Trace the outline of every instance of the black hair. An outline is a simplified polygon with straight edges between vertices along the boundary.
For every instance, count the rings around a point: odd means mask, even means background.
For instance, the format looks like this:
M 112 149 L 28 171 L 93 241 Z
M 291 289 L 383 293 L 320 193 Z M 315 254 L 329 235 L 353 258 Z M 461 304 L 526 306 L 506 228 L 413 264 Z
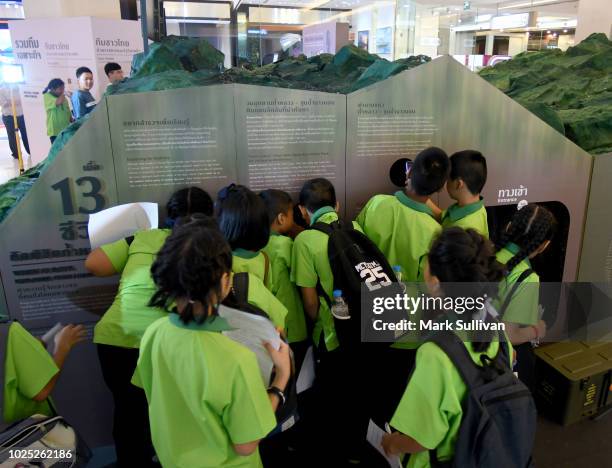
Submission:
M 216 213 L 220 229 L 230 244 L 232 250 L 240 248 L 252 251 L 258 251 L 268 244 L 270 233 L 270 221 L 266 206 L 261 198 L 245 186 L 232 184 L 219 192 L 216 205 Z
M 416 194 L 422 196 L 428 196 L 440 190 L 446 182 L 448 177 L 450 164 L 448 156 L 442 149 L 435 147 L 429 147 L 420 152 L 416 157 L 412 165 L 412 169 L 410 172 L 411 185 Z
M 462 179 L 473 196 L 476 195 L 482 191 L 487 179 L 487 165 L 485 157 L 480 152 L 473 150 L 458 151 L 449 157 L 451 166 L 449 178 L 451 180 Z
M 76 73 L 77 80 L 83 73 L 88 73 L 92 74 L 92 70 L 87 67 L 84 66 L 77 68 Z
M 43 90 L 43 94 L 47 93 L 48 92 L 53 89 L 56 89 L 60 87 L 65 85 L 64 81 L 59 78 L 53 78 L 55 79 L 51 79 L 45 89 Z
M 504 247 L 509 243 L 514 243 L 521 249 L 506 264 L 507 272 L 511 272 L 521 261 L 527 258 L 541 246 L 545 242 L 553 239 L 556 231 L 557 223 L 553 214 L 546 208 L 538 204 L 530 203 L 516 212 L 502 234 L 499 247 Z
M 212 315 L 217 315 L 216 304 L 222 301 L 221 280 L 223 274 L 231 272 L 232 256 L 230 248 L 223 236 L 216 227 L 213 218 L 198 218 L 177 227 L 166 240 L 151 268 L 151 274 L 157 289 L 149 302 L 149 307 L 158 307 L 168 311 L 176 300 L 180 298 L 190 301 L 180 313 L 181 320 L 185 323 L 193 322 L 202 323 L 207 316 L 194 316 L 193 301 L 197 301 L 203 304 L 205 311 L 212 307 Z
M 263 200 L 267 210 L 270 221 L 271 224 L 277 216 L 282 213 L 285 214 L 293 208 L 293 202 L 291 196 L 285 191 L 273 189 L 268 189 L 259 193 L 259 195 Z
M 493 297 L 497 295 L 497 285 L 502 279 L 504 275 L 504 266 L 496 260 L 494 244 L 473 229 L 464 230 L 458 227 L 452 227 L 444 230 L 433 243 L 428 256 L 429 266 L 431 274 L 437 277 L 440 282 L 440 287 L 446 297 L 470 297 L 475 298 L 484 296 Z M 492 338 L 492 332 L 483 336 L 490 339 L 481 340 L 472 344 L 475 351 L 482 352 L 487 350 Z
M 115 62 L 108 62 L 110 63 L 106 63 L 104 67 L 104 71 L 107 76 L 112 72 L 122 70 L 122 66 Z
M 179 218 L 187 217 L 193 214 L 198 213 L 208 216 L 213 216 L 213 201 L 209 194 L 205 191 L 197 187 L 194 186 L 181 189 L 172 194 L 166 205 L 167 218 L 166 223 L 167 227 L 172 227 Z
M 319 209 L 328 206 L 335 208 L 337 202 L 336 198 L 335 189 L 332 183 L 328 180 L 324 178 L 314 178 L 305 182 L 299 194 L 299 204 L 306 208 L 310 213 L 314 213 Z

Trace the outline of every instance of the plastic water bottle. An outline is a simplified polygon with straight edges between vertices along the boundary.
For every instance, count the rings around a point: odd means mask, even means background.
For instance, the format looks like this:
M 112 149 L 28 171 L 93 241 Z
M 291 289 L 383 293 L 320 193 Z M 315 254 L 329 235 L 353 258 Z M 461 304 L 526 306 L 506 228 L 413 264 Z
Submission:
M 406 285 L 402 282 L 403 276 L 403 274 L 402 269 L 400 265 L 394 265 L 392 268 L 396 277 L 396 280 L 399 284 L 402 292 L 406 292 Z
M 348 306 L 344 300 L 342 294 L 342 290 L 333 290 L 333 302 L 331 310 L 332 315 L 337 319 L 341 320 L 345 320 L 350 318 L 349 310 Z

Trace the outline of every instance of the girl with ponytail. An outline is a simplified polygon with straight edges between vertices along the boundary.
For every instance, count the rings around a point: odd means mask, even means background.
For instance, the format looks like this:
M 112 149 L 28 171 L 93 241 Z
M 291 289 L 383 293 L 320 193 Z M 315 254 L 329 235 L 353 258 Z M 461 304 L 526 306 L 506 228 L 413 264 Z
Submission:
M 161 466 L 184 467 L 208 466 L 212 467 L 261 466 L 257 445 L 276 425 L 275 410 L 282 403 L 281 399 L 289 378 L 291 368 L 288 345 L 283 342 L 277 351 L 268 342 L 264 344 L 275 366 L 275 376 L 267 395 L 255 354 L 249 349 L 220 333 L 230 329 L 226 321 L 218 315 L 218 306 L 230 292 L 232 257 L 230 247 L 212 220 L 198 217 L 177 226 L 162 247 L 151 269 L 151 273 L 157 289 L 150 302 L 151 306 L 171 312 L 148 327 L 142 339 L 139 358 L 133 382 L 144 389 L 148 402 L 152 439 Z
M 546 323 L 539 318 L 539 276 L 531 268 L 530 260 L 546 250 L 554 236 L 556 225 L 555 218 L 549 210 L 537 204 L 529 204 L 516 212 L 506 227 L 499 242 L 501 248 L 497 254 L 497 260 L 505 266 L 505 276 L 500 285 L 499 298 L 496 307 L 506 325 L 506 330 L 513 345 L 518 345 L 539 339 L 546 334 Z
M 197 187 L 186 187 L 175 192 L 168 201 L 166 206 L 167 216 L 164 228 L 138 231 L 132 235 L 94 249 L 88 256 L 85 263 L 86 269 L 95 276 L 103 277 L 121 275 L 118 292 L 113 302 L 94 328 L 94 342 L 96 346 L 104 380 L 113 396 L 115 410 L 113 435 L 117 454 L 118 466 L 132 466 L 145 467 L 150 466 L 153 452 L 150 436 L 146 397 L 142 390 L 134 386 L 130 382 L 136 366 L 140 341 L 146 329 L 158 319 L 167 315 L 163 308 L 149 307 L 149 300 L 156 290 L 150 271 L 152 265 L 158 252 L 171 233 L 171 227 L 181 219 L 194 215 L 211 216 L 213 212 L 213 201 L 207 192 Z
M 49 137 L 52 144 L 60 132 L 70 124 L 73 120 L 67 97 L 65 90 L 65 85 L 63 81 L 57 77 L 49 81 L 47 86 L 43 91 L 43 100 L 46 113 L 47 134 Z
M 417 351 L 415 368 L 390 423 L 397 432 L 384 436 L 382 444 L 388 455 L 411 453 L 407 467 L 430 467 L 429 450 L 436 450 L 439 462 L 450 462 L 455 452 L 455 444 L 463 415 L 462 404 L 467 394 L 467 388 L 459 372 L 445 352 L 433 342 L 425 342 Z M 503 278 L 503 266 L 496 261 L 494 245 L 473 229 L 464 230 L 456 226 L 444 230 L 434 242 L 428 255 L 428 264 L 425 270 L 425 281 L 431 295 L 458 298 L 492 296 L 496 295 L 497 283 Z M 481 358 L 485 355 L 492 359 L 497 355 L 500 346 L 509 346 L 509 356 L 513 356 L 510 343 L 500 343 L 496 331 L 479 336 L 480 342 L 463 342 L 475 364 L 482 365 Z M 483 310 L 473 312 L 472 319 L 486 319 L 488 307 Z
M 531 342 L 541 339 L 546 333 L 546 323 L 540 317 L 540 290 L 539 286 L 540 280 L 538 274 L 532 270 L 530 260 L 545 251 L 554 236 L 556 229 L 556 220 L 551 212 L 539 204 L 529 204 L 516 212 L 506 227 L 500 239 L 500 249 L 497 254 L 497 260 L 505 266 L 505 276 L 500 284 L 498 301 L 494 304 L 506 326 L 506 332 L 517 353 L 515 369 L 518 373 L 519 377 L 531 390 L 535 387 L 535 357 Z

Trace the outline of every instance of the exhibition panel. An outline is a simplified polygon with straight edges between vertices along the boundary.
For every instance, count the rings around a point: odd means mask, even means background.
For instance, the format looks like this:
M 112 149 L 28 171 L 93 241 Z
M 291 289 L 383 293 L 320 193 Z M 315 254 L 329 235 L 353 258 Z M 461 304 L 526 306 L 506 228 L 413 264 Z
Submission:
M 201 185 L 212 193 L 236 179 L 236 159 L 233 99 L 234 90 L 232 86 L 215 86 L 132 94 L 108 97 L 108 115 L 112 144 L 112 155 L 117 173 L 118 201 L 122 203 L 146 201 L 164 204 L 177 187 Z
M 295 199 L 305 179 L 324 176 L 333 182 L 338 198 L 344 211 L 345 173 L 346 112 L 346 96 L 337 94 L 233 84 L 235 112 L 235 136 L 238 170 L 238 181 L 256 191 L 272 188 L 288 191 Z
M 578 275 L 578 280 L 584 282 L 603 282 L 608 283 L 612 282 L 612 222 L 610 197 L 610 181 L 612 181 L 612 154 L 595 155 L 589 197 L 587 214 L 580 257 L 580 269 Z

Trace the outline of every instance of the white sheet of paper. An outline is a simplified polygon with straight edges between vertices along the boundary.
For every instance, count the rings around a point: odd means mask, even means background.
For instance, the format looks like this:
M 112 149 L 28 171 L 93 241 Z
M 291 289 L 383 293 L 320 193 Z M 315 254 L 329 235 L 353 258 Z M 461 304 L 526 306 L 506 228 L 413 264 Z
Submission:
M 296 388 L 297 394 L 301 393 L 307 390 L 313 386 L 315 378 L 315 363 L 313 347 L 311 345 L 307 351 L 304 358 L 296 383 Z
M 89 237 L 92 250 L 105 244 L 113 242 L 132 235 L 139 230 L 144 230 L 153 229 L 158 227 L 158 207 L 157 203 L 132 203 L 115 206 L 107 209 L 90 215 L 89 219 L 88 228 Z
M 269 320 L 263 317 L 241 311 L 221 305 L 218 310 L 219 316 L 223 317 L 234 330 L 222 332 L 223 334 L 236 341 L 244 345 L 255 353 L 265 385 L 269 385 L 273 366 L 273 362 L 269 354 L 263 345 L 264 341 L 270 342 L 277 351 L 280 347 L 281 339 L 273 323 Z
M 371 420 L 370 419 L 367 431 L 367 440 L 387 461 L 390 467 L 395 468 L 401 468 L 401 462 L 399 457 L 395 456 L 388 456 L 386 455 L 382 446 L 382 437 L 388 433 L 384 431 Z

